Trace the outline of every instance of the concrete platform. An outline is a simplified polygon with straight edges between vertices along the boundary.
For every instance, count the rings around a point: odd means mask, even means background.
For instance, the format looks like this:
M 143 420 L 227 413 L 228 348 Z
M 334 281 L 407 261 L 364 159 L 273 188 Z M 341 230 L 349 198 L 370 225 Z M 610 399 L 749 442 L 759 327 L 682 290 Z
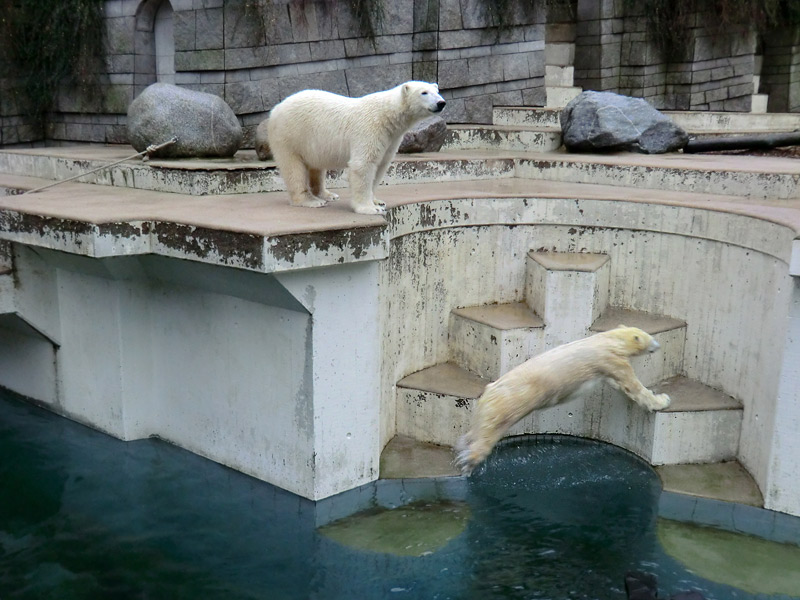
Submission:
M 531 311 L 525 303 L 512 303 L 460 308 L 452 310 L 452 314 L 472 320 L 499 330 L 508 330 L 518 328 L 533 328 L 542 327 L 544 323 L 541 318 Z
M 406 436 L 395 436 L 387 445 L 381 454 L 380 479 L 400 479 L 407 478 L 459 476 L 460 472 L 455 468 L 453 451 L 451 447 L 421 442 Z
M 656 467 L 657 472 L 666 491 L 761 507 L 763 503 L 762 495 L 750 474 L 736 461 L 729 461 L 715 464 L 690 464 L 668 465 Z
M 6 278 L 0 301 L 14 327 L 0 327 L 0 364 L 48 384 L 37 401 L 124 439 L 156 435 L 310 498 L 321 499 L 378 477 L 380 451 L 401 429 L 400 402 L 414 404 L 420 425 L 464 424 L 486 381 L 449 364 L 448 325 L 453 308 L 520 303 L 525 293 L 525 263 L 528 250 L 609 255 L 611 299 L 641 312 L 673 315 L 686 324 L 686 346 L 677 346 L 687 375 L 742 400 L 745 415 L 737 454 L 769 497 L 768 505 L 799 513 L 792 459 L 772 461 L 776 448 L 793 444 L 792 328 L 797 293 L 793 276 L 800 275 L 800 161 L 759 157 L 614 155 L 599 157 L 546 153 L 476 150 L 398 158 L 380 194 L 389 209 L 387 218 L 356 215 L 348 209 L 346 188 L 340 201 L 321 209 L 291 208 L 271 165 L 253 161 L 247 153 L 225 164 L 218 161 L 130 163 L 100 178 L 102 185 L 68 183 L 34 194 L 16 194 L 126 154 L 127 148 L 85 147 L 0 151 L 0 212 L 0 238 L 14 250 L 13 286 Z M 427 413 L 418 382 L 450 412 Z M 21 323 L 32 323 L 36 333 L 20 337 Z M 645 434 L 629 428 L 613 440 Z M 603 413 L 593 423 L 607 423 L 614 415 Z M 530 430 L 549 429 L 550 423 L 533 423 Z M 568 406 L 558 422 L 570 423 Z

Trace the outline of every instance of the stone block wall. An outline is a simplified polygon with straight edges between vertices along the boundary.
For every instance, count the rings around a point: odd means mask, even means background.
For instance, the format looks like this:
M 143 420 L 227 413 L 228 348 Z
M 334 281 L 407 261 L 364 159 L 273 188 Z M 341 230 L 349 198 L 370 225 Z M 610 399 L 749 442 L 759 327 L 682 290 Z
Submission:
M 763 37 L 763 64 L 761 74 L 761 91 L 769 95 L 768 108 L 769 112 L 800 112 L 800 30 L 785 29 Z
M 175 84 L 223 96 L 243 122 L 248 146 L 256 127 L 278 101 L 301 89 L 317 88 L 354 97 L 392 87 L 410 79 L 437 81 L 448 102 L 446 118 L 450 122 L 490 122 L 493 105 L 542 105 L 544 97 L 544 2 L 513 2 L 511 14 L 498 15 L 494 0 L 384 0 L 381 18 L 371 20 L 373 32 L 369 32 L 356 17 L 348 0 L 170 0 L 174 53 Z M 107 54 L 100 92 L 88 95 L 65 89 L 59 96 L 57 111 L 51 120 L 48 136 L 55 141 L 124 142 L 127 105 L 148 85 L 158 80 L 158 60 L 154 30 L 158 20 L 165 18 L 161 0 L 106 0 Z M 24 135 L 0 137 L 0 144 L 30 141 Z M 5 110 L 1 126 L 17 124 L 10 112 Z
M 753 81 L 757 34 L 752 28 L 728 28 L 723 32 L 713 27 L 713 14 L 693 14 L 682 57 L 668 59 L 647 29 L 647 17 L 642 8 L 637 11 L 635 5 L 621 0 L 579 0 L 575 65 L 575 83 L 587 89 L 605 90 L 645 98 L 659 109 L 749 111 L 754 88 Z
M 550 85 L 574 85 L 560 80 L 568 75 L 583 89 L 607 90 L 645 98 L 662 109 L 748 111 L 754 87 L 756 45 L 763 46 L 762 91 L 770 94 L 769 111 L 800 111 L 800 38 L 797 31 L 765 36 L 762 44 L 754 31 L 708 29 L 708 16 L 696 15 L 682 60 L 667 61 L 647 30 L 647 16 L 627 0 L 467 0 L 382 0 L 383 14 L 366 29 L 352 12 L 352 0 L 168 0 L 110 0 L 104 0 L 108 52 L 98 86 L 90 90 L 62 89 L 48 125 L 48 139 L 60 144 L 73 142 L 126 143 L 126 107 L 145 87 L 159 79 L 224 97 L 239 117 L 245 129 L 245 146 L 250 145 L 255 129 L 277 102 L 300 89 L 319 88 L 353 97 L 388 88 L 412 78 L 438 82 L 448 104 L 444 117 L 451 123 L 491 123 L 493 106 L 540 106 L 546 103 L 546 68 L 551 69 Z M 0 93 L 0 145 L 37 142 L 37 134 L 21 116 L 21 110 Z M 164 76 L 164 24 L 168 24 L 172 63 Z

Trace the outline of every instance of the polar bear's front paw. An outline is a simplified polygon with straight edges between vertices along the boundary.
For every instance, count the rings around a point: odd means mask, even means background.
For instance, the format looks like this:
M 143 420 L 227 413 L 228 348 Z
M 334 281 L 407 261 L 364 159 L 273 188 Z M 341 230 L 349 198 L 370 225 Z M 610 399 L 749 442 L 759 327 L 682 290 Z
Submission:
M 663 394 L 657 394 L 654 398 L 655 402 L 653 403 L 652 410 L 661 410 L 665 409 L 669 407 L 671 403 L 671 399 L 669 395 L 661 393 Z
M 359 214 L 374 215 L 385 215 L 386 211 L 385 207 L 381 206 L 373 205 L 368 205 L 366 206 L 358 206 L 354 207 L 354 212 Z
M 374 204 L 377 206 L 386 208 L 386 203 L 376 198 L 374 200 Z

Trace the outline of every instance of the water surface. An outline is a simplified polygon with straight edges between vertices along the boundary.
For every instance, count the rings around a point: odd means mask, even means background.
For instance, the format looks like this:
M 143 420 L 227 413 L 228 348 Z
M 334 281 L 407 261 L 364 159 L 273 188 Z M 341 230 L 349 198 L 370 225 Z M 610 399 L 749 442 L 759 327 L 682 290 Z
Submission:
M 8 392 L 0 391 L 0 599 L 115 599 L 268 600 L 408 598 L 433 599 L 560 599 L 624 600 L 623 576 L 634 568 L 657 574 L 663 597 L 695 587 L 712 600 L 766 598 L 696 576 L 662 550 L 658 540 L 656 510 L 661 485 L 652 470 L 634 456 L 611 446 L 567 438 L 546 438 L 505 444 L 471 479 L 464 503 L 422 503 L 387 513 L 375 509 L 337 524 L 317 530 L 315 504 L 155 439 L 124 443 L 20 401 Z

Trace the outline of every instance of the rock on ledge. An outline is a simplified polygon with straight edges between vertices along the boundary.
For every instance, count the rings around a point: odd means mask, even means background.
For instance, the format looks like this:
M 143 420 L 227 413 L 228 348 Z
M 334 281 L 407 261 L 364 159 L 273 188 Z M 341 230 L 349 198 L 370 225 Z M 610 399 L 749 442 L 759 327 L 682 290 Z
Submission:
M 562 111 L 560 119 L 564 142 L 568 150 L 578 152 L 626 150 L 650 154 L 674 151 L 684 147 L 688 141 L 687 133 L 643 99 L 630 97 L 608 92 L 587 91 L 574 98 Z
M 216 95 L 189 90 L 172 84 L 156 83 L 149 86 L 130 104 L 127 117 L 129 142 L 139 153 L 150 145 L 162 143 L 175 135 L 179 141 L 156 152 L 153 156 L 168 158 L 197 157 L 230 157 L 240 148 L 243 135 L 241 126 L 235 114 L 225 101 Z
M 439 116 L 432 116 L 420 122 L 406 132 L 397 153 L 439 152 L 444 142 L 447 132 L 447 128 L 445 120 Z

